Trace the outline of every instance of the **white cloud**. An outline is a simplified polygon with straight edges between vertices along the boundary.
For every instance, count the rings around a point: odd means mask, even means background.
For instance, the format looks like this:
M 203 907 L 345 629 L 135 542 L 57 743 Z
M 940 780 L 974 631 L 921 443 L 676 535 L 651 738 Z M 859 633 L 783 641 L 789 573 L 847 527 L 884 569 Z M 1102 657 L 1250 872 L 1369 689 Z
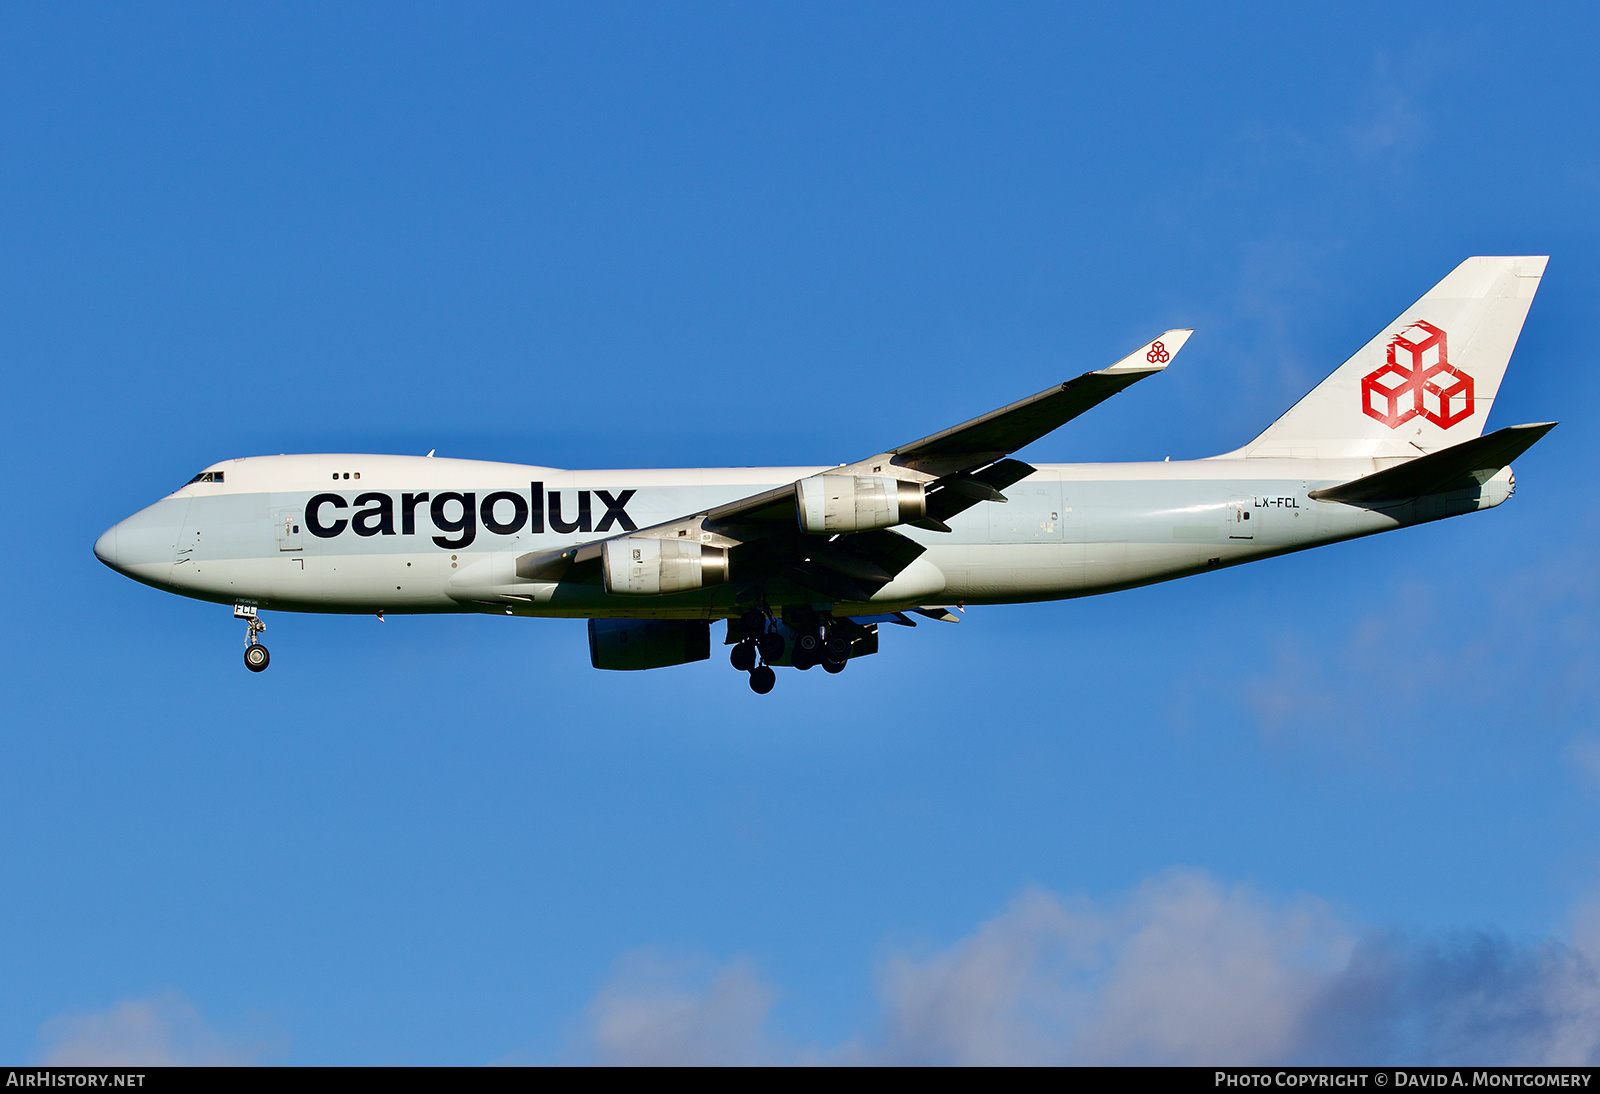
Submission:
M 104 1012 L 57 1017 L 45 1023 L 39 1030 L 39 1063 L 49 1066 L 195 1066 L 244 1065 L 258 1063 L 268 1048 L 265 1043 L 247 1043 L 227 1037 L 207 1026 L 196 1007 L 177 992 L 165 992 L 149 998 L 120 1001 Z
M 1241 886 L 1225 888 L 1200 872 L 1173 872 L 1142 885 L 1118 916 L 1105 948 L 1106 973 L 1087 1021 L 1073 1039 L 1077 1058 L 1098 1062 L 1199 1063 L 1219 1057 L 1248 1063 L 1280 1058 L 1299 1032 L 1294 1021 L 1328 973 L 1346 960 L 1353 940 L 1322 904 L 1307 898 L 1276 908 Z
M 880 974 L 879 993 L 883 1003 L 886 1034 L 878 1046 L 856 1046 L 854 1053 L 886 1062 L 977 1064 L 1054 1061 L 1061 1054 L 1060 1032 L 1072 1025 L 1080 1008 L 1071 986 L 1072 973 L 1091 958 L 1104 930 L 1091 908 L 1066 909 L 1054 896 L 1035 890 L 1023 894 L 1005 912 L 950 949 L 919 961 L 903 955 L 891 958 Z
M 1518 944 L 1484 931 L 1425 938 L 1351 929 L 1314 898 L 1279 903 L 1195 871 L 1175 870 L 1150 879 L 1120 901 L 1097 903 L 1030 889 L 965 939 L 925 957 L 892 956 L 878 972 L 880 1014 L 876 1027 L 833 1049 L 797 1049 L 767 1028 L 776 993 L 747 963 L 670 965 L 643 954 L 626 960 L 590 1005 L 582 1055 L 609 1063 L 843 1062 L 925 1064 L 1042 1064 L 1493 1063 L 1591 1065 L 1600 1060 L 1600 899 L 1574 914 L 1574 943 Z
M 947 951 L 919 963 L 901 957 L 890 962 L 881 992 L 888 1035 L 881 1050 L 888 1059 L 905 1062 L 992 1063 L 1251 1063 L 1279 1058 L 1295 1041 L 1294 1018 L 1315 994 L 1318 982 L 1349 953 L 1351 942 L 1341 927 L 1314 901 L 1275 909 L 1240 887 L 1225 889 L 1201 873 L 1175 870 L 1142 884 L 1121 906 L 1069 905 L 1042 891 L 1026 892 L 1008 910 Z
M 785 1055 L 764 1031 L 777 992 L 759 977 L 749 962 L 736 961 L 717 967 L 702 959 L 667 957 L 653 951 L 637 951 L 619 960 L 608 983 L 591 1000 L 584 1025 L 582 1055 L 605 1065 L 643 1065 L 751 1064 L 776 1062 Z

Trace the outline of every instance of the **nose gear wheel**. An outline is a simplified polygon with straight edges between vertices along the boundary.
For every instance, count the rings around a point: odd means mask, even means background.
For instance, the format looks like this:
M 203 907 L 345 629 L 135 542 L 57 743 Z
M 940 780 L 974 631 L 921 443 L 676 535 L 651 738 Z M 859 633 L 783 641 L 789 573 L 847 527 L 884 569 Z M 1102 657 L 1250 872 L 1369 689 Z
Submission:
M 234 604 L 234 617 L 247 621 L 247 635 L 244 656 L 245 665 L 250 671 L 259 673 L 267 668 L 270 662 L 270 655 L 266 647 L 258 642 L 258 637 L 266 628 L 266 624 L 258 617 L 256 607 L 251 604 Z

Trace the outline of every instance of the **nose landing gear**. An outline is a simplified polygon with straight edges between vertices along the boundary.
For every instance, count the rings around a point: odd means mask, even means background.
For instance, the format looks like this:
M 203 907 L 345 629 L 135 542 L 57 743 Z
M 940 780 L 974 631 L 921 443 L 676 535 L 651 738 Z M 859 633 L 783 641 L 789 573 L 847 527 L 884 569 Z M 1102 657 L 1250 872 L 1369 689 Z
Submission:
M 247 637 L 244 658 L 245 665 L 252 672 L 263 672 L 270 664 L 270 655 L 266 647 L 257 641 L 257 636 L 266 629 L 266 624 L 258 618 L 256 606 L 247 604 L 235 604 L 234 609 L 234 616 L 247 621 Z

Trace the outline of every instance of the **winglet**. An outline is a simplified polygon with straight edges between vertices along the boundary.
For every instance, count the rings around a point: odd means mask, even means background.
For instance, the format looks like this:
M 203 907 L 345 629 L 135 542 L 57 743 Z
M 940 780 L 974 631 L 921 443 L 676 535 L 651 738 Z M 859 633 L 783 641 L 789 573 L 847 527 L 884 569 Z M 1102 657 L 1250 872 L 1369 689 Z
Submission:
M 1134 372 L 1154 372 L 1164 369 L 1193 333 L 1193 329 L 1174 329 L 1166 332 L 1108 368 L 1100 371 L 1110 374 Z

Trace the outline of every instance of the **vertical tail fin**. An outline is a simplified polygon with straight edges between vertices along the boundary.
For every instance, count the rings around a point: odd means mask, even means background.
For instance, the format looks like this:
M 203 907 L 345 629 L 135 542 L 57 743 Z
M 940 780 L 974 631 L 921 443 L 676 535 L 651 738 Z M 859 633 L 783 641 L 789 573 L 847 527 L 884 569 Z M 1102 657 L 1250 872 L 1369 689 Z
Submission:
M 1249 444 L 1229 456 L 1326 458 L 1418 455 L 1480 436 L 1547 261 L 1546 257 L 1470 257 Z

